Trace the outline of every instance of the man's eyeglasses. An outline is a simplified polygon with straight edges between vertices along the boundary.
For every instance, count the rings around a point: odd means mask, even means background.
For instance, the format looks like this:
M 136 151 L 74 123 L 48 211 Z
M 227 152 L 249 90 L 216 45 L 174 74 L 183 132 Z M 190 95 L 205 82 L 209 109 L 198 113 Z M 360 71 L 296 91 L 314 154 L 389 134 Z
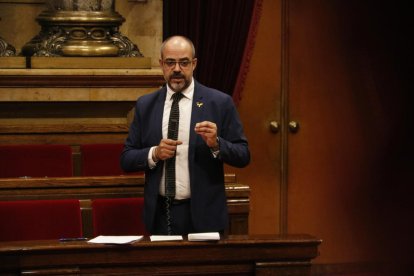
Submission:
M 177 63 L 178 63 L 180 68 L 183 69 L 188 68 L 192 61 L 188 60 L 183 60 L 179 61 L 173 60 L 164 60 L 163 63 L 166 67 L 171 68 L 175 68 Z

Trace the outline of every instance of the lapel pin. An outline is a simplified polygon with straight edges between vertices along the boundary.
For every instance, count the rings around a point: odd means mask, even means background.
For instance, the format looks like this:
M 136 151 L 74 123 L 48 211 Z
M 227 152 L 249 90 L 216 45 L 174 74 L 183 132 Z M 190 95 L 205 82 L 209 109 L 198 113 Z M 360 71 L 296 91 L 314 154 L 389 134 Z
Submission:
M 198 102 L 196 103 L 199 108 L 204 105 L 203 104 L 202 102 Z

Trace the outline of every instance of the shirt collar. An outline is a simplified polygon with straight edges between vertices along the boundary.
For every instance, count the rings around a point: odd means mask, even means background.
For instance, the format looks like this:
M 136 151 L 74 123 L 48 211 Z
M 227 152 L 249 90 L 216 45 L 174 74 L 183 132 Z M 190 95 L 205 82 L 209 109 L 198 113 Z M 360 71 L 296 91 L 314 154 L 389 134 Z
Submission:
M 192 100 L 194 93 L 194 78 L 192 78 L 190 85 L 184 90 L 181 92 L 183 95 L 185 97 L 191 100 Z M 173 100 L 171 98 L 172 96 L 175 92 L 171 89 L 169 85 L 167 83 L 167 99 Z

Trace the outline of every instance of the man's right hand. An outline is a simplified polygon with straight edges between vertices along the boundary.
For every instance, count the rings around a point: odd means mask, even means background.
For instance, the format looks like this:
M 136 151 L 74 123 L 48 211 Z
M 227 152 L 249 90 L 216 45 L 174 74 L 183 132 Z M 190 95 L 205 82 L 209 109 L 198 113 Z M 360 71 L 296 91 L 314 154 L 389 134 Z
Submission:
M 173 157 L 175 154 L 177 147 L 177 146 L 182 144 L 182 141 L 169 139 L 162 139 L 159 144 L 155 149 L 155 157 L 159 160 L 165 160 Z

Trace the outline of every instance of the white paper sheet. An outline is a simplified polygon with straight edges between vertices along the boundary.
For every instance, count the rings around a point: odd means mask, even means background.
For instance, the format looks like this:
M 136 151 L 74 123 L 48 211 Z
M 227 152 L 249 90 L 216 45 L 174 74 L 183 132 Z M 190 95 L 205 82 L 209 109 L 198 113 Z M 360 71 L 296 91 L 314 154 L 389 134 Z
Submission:
M 151 235 L 150 238 L 151 241 L 178 241 L 183 240 L 183 237 L 179 235 Z
M 220 240 L 220 234 L 217 232 L 207 232 L 203 233 L 192 233 L 188 234 L 188 240 L 191 241 L 201 241 L 216 240 Z
M 88 241 L 88 243 L 110 244 L 127 244 L 132 243 L 136 241 L 140 240 L 144 237 L 142 235 L 140 236 L 104 236 L 102 235 Z

